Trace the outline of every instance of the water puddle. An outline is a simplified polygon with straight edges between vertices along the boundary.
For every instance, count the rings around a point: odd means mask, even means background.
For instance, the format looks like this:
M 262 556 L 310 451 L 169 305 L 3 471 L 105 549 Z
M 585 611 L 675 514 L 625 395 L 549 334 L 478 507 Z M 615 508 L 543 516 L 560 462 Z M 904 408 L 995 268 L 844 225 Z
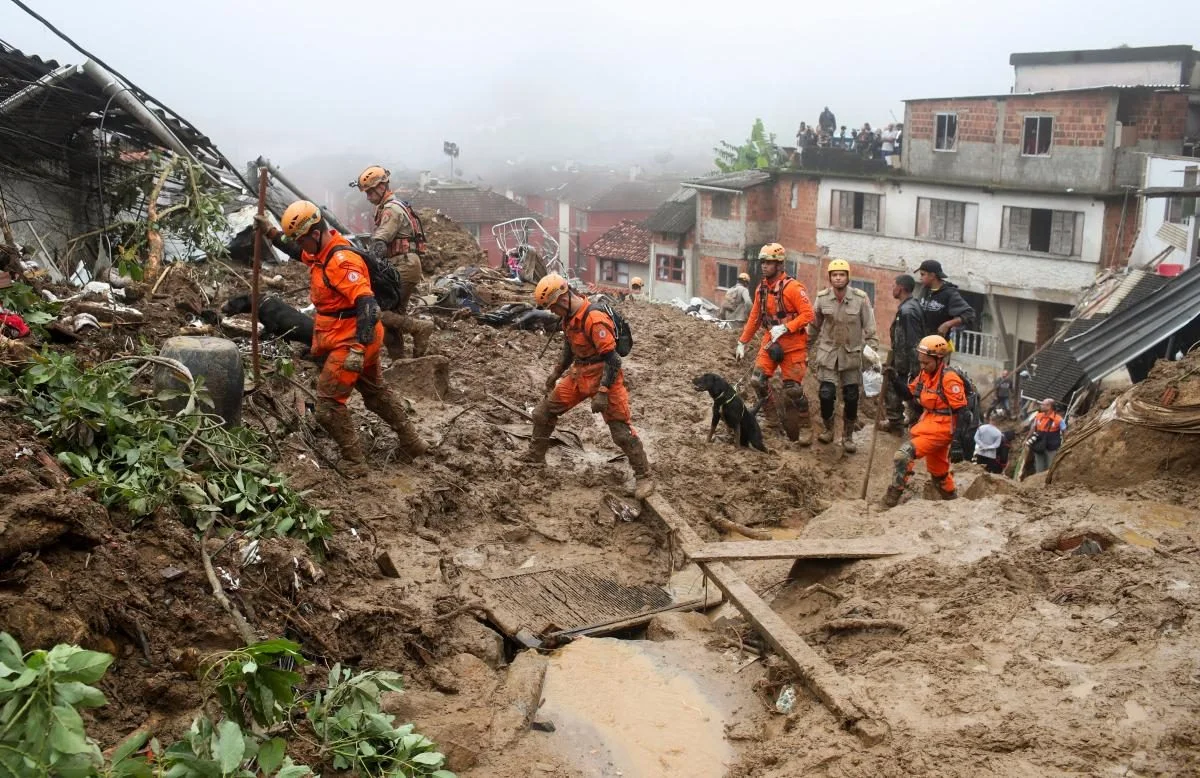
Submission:
M 685 665 L 660 644 L 605 639 L 580 639 L 553 655 L 545 680 L 544 703 L 538 715 L 549 718 L 557 727 L 554 741 L 585 775 L 630 778 L 722 778 L 734 754 L 724 735 L 724 715 L 703 692 L 696 679 L 681 668 Z

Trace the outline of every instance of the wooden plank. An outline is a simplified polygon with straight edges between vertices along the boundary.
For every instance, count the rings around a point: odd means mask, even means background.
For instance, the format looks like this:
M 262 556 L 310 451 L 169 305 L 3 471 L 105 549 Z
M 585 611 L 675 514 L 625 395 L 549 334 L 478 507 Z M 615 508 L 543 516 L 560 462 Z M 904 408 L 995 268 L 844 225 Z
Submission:
M 885 539 L 875 538 L 850 538 L 846 539 L 821 539 L 766 541 L 748 541 L 726 542 L 707 544 L 689 556 L 696 561 L 803 559 L 861 559 L 876 558 L 904 553 Z
M 786 660 L 802 681 L 838 719 L 842 726 L 853 732 L 867 745 L 879 743 L 888 736 L 886 723 L 872 718 L 852 687 L 754 592 L 733 570 L 723 562 L 697 562 L 701 569 L 756 628 L 773 648 Z M 672 530 L 686 555 L 690 557 L 705 547 L 699 536 L 659 493 L 647 498 L 646 503 Z M 763 545 L 757 541 L 751 545 Z

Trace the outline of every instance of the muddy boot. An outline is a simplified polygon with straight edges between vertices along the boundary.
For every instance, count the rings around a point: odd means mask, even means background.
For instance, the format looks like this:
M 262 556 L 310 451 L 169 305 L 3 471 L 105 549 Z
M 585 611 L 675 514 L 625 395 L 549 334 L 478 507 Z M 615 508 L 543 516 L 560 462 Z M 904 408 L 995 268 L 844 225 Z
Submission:
M 382 311 L 380 315 L 380 320 L 384 327 L 384 346 L 389 358 L 397 360 L 405 358 L 404 347 L 404 318 L 394 311 Z
M 317 421 L 338 446 L 341 454 L 338 470 L 345 477 L 355 479 L 363 477 L 369 472 L 358 435 L 354 427 L 352 416 L 346 406 L 326 401 L 319 401 L 315 416 Z
M 857 452 L 857 447 L 852 438 L 852 434 L 844 434 L 842 445 L 843 451 L 847 454 L 853 454 Z M 854 428 L 851 425 L 851 430 Z
M 820 443 L 824 444 L 828 444 L 832 442 L 835 435 L 834 424 L 834 420 L 831 416 L 830 418 L 823 418 L 822 421 L 824 428 L 822 432 L 817 438 Z
M 890 485 L 880 503 L 882 508 L 889 509 L 896 506 L 899 502 L 903 493 L 903 489 L 894 485 Z
M 644 500 L 654 493 L 656 485 L 650 474 L 650 466 L 641 441 L 635 434 L 630 426 L 624 422 L 609 422 L 609 426 L 614 442 L 627 457 L 632 468 L 635 479 L 634 497 L 639 500 Z
M 398 450 L 411 461 L 427 452 L 430 446 L 419 435 L 409 420 L 406 412 L 399 399 L 389 391 L 377 398 L 364 396 L 364 405 L 382 419 L 396 433 L 398 441 Z
M 808 447 L 812 445 L 814 441 L 810 414 L 806 411 L 798 415 L 798 435 L 796 441 L 800 447 Z
M 546 414 L 545 409 L 540 405 L 533 411 L 533 432 L 529 448 L 519 457 L 520 461 L 530 464 L 544 465 L 546 455 L 551 443 L 550 437 L 554 429 L 554 420 Z
M 941 477 L 931 476 L 932 483 L 940 497 L 944 500 L 953 500 L 957 498 L 957 493 L 956 488 L 945 488 L 945 485 L 950 476 L 948 474 Z
M 436 326 L 431 322 L 410 318 L 413 343 L 413 358 L 423 357 L 429 353 L 429 342 Z

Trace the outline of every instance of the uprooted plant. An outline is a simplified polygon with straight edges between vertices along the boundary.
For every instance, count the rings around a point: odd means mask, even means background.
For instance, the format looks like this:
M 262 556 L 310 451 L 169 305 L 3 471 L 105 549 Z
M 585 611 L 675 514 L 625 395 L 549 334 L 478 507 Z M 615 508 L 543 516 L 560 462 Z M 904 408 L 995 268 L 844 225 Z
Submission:
M 86 368 L 72 356 L 43 351 L 34 364 L 18 372 L 0 371 L 0 391 L 16 396 L 23 404 L 22 415 L 52 442 L 59 462 L 77 479 L 73 485 L 90 488 L 104 506 L 124 509 L 135 522 L 169 505 L 203 533 L 219 522 L 253 535 L 296 536 L 315 548 L 332 533 L 324 511 L 313 508 L 270 467 L 271 449 L 255 430 L 226 427 L 219 417 L 200 411 L 201 406 L 212 407 L 199 378 L 194 380 L 181 364 L 149 356 L 120 358 Z M 149 362 L 168 366 L 186 381 L 183 389 L 157 392 L 138 388 L 137 379 Z M 163 403 L 183 402 L 183 409 L 175 413 L 164 410 Z
M 305 665 L 309 663 L 301 653 L 299 645 L 289 640 L 279 639 L 257 642 L 237 650 L 215 655 L 206 661 L 205 681 L 214 682 L 217 698 L 227 717 L 243 725 L 248 725 L 248 719 L 263 727 L 273 725 L 286 718 L 295 701 L 295 687 L 303 680 L 299 674 L 280 665 Z

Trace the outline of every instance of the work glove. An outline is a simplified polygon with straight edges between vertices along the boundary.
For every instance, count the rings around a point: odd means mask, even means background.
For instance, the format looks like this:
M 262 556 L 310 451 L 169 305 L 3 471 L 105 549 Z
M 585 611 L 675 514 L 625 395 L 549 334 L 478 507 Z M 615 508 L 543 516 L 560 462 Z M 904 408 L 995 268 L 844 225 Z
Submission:
M 775 342 L 782 336 L 788 332 L 787 324 L 777 324 L 770 329 L 771 342 Z
M 603 413 L 607 411 L 609 406 L 609 394 L 606 392 L 598 392 L 592 397 L 591 404 L 591 409 L 593 413 Z
M 745 357 L 746 344 L 739 342 L 735 350 L 735 360 L 740 361 Z
M 280 234 L 280 230 L 272 223 L 269 216 L 256 214 L 254 218 L 254 224 L 268 240 L 273 240 Z
M 360 350 L 352 348 L 347 355 L 343 363 L 343 369 L 349 372 L 357 374 L 361 373 L 364 363 L 364 352 Z
M 365 295 L 358 298 L 355 303 L 356 311 L 356 338 L 360 344 L 369 345 L 375 341 L 375 326 L 379 319 L 380 309 L 374 296 Z
M 545 384 L 545 390 L 548 395 L 553 392 L 560 376 L 557 372 L 551 374 L 548 378 Z

